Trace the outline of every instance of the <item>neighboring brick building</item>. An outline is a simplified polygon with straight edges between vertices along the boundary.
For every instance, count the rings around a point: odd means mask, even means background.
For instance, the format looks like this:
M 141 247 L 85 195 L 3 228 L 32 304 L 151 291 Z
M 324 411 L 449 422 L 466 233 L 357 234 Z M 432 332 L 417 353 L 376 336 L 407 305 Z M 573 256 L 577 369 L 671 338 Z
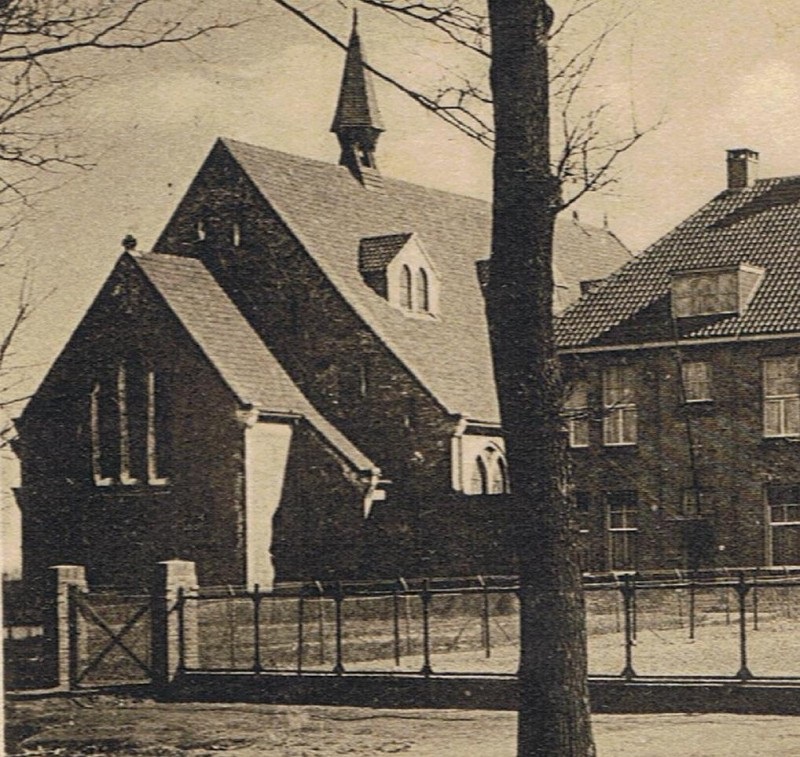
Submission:
M 800 177 L 755 180 L 758 155 L 748 149 L 728 152 L 728 188 L 633 261 L 605 280 L 565 312 L 557 331 L 570 392 L 567 402 L 576 496 L 582 512 L 587 568 L 603 569 L 800 564 L 800 365 Z
M 202 583 L 271 583 L 273 566 L 281 578 L 471 572 L 511 568 L 502 545 L 502 497 L 507 481 L 480 277 L 490 250 L 491 211 L 488 203 L 383 177 L 376 166 L 377 141 L 383 129 L 354 28 L 332 130 L 342 146 L 339 166 L 227 140 L 217 142 L 157 243 L 155 253 L 126 252 L 20 421 L 26 572 L 32 578 L 51 562 L 85 562 L 92 580 L 109 583 L 144 574 L 144 566 L 171 556 L 196 560 Z M 631 256 L 612 234 L 572 221 L 559 222 L 556 234 L 557 295 L 562 304 L 578 295 L 580 280 L 602 278 Z

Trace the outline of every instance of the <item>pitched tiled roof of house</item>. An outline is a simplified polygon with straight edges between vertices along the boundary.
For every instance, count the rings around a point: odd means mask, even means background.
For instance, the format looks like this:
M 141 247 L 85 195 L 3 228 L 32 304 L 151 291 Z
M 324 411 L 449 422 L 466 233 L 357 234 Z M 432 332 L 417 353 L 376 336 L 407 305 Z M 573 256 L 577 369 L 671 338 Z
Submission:
M 484 201 L 383 177 L 382 189 L 365 189 L 344 167 L 224 139 L 225 146 L 341 294 L 449 412 L 485 422 L 497 422 L 499 418 L 483 299 L 475 265 L 490 256 L 491 206 Z M 436 270 L 441 274 L 438 318 L 412 318 L 395 308 L 364 282 L 359 269 L 359 246 L 364 239 L 409 233 L 417 233 Z M 567 220 L 556 224 L 555 264 L 563 291 L 575 291 L 579 280 L 603 277 L 630 258 L 630 254 L 612 234 Z
M 152 284 L 224 381 L 242 403 L 269 412 L 295 414 L 302 417 L 359 471 L 378 471 L 378 467 L 362 453 L 316 410 L 291 379 L 201 262 L 195 259 L 162 254 L 134 254 L 129 256 Z
M 683 270 L 714 268 L 750 264 L 765 269 L 765 274 L 752 300 L 742 313 L 705 320 L 682 332 L 681 336 L 694 338 L 800 332 L 800 176 L 759 180 L 752 187 L 724 191 L 639 256 L 630 262 L 569 308 L 557 326 L 558 344 L 564 348 L 590 345 L 598 341 L 613 341 L 613 330 L 632 322 L 641 311 L 661 305 L 668 314 L 670 274 Z

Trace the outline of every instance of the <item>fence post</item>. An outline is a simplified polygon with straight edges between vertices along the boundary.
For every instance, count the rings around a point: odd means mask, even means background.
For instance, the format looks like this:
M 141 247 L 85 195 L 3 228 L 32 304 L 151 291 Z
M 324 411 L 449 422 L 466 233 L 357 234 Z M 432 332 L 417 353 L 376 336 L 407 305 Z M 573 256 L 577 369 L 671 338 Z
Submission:
M 151 598 L 151 661 L 154 685 L 163 686 L 169 685 L 182 670 L 197 668 L 199 661 L 198 646 L 197 583 L 195 564 L 191 561 L 169 560 L 157 563 Z
M 424 579 L 421 597 L 422 605 L 423 661 L 422 674 L 427 677 L 432 674 L 431 658 L 430 631 L 429 615 L 430 609 L 430 604 L 432 596 L 430 590 L 429 579 Z
M 75 688 L 80 660 L 85 657 L 87 639 L 85 631 L 85 622 L 77 607 L 73 591 L 88 591 L 84 566 L 72 565 L 56 565 L 49 568 L 47 579 L 46 607 L 43 619 L 44 645 L 43 687 L 57 687 L 66 689 Z
M 746 616 L 746 603 L 747 595 L 751 587 L 747 585 L 743 572 L 739 574 L 739 580 L 736 589 L 739 600 L 739 618 L 740 640 L 740 668 L 737 674 L 737 678 L 741 680 L 747 680 L 753 677 L 748 667 L 747 655 Z
M 631 580 L 631 576 L 627 574 L 623 576 L 623 582 L 621 588 L 624 604 L 625 655 L 625 666 L 622 672 L 622 676 L 628 679 L 634 678 L 636 674 L 633 667 L 632 658 L 632 653 L 634 642 L 633 620 L 635 588 Z
M 344 599 L 344 590 L 341 582 L 338 582 L 334 590 L 335 614 L 335 663 L 333 672 L 339 676 L 345 672 L 343 661 L 343 629 L 342 606 Z

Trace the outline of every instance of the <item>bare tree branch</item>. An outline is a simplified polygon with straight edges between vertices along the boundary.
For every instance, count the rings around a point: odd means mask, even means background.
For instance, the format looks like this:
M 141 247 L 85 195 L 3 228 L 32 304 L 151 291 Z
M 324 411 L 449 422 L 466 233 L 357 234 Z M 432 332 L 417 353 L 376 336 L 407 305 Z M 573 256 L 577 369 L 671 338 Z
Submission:
M 611 116 L 607 104 L 585 105 L 579 95 L 585 95 L 588 79 L 610 37 L 633 13 L 621 0 L 574 0 L 551 31 L 551 111 L 562 127 L 555 131 L 556 142 L 552 170 L 562 189 L 557 211 L 569 207 L 586 194 L 611 186 L 617 179 L 613 169 L 617 159 L 631 148 L 646 134 L 659 126 L 660 122 L 641 128 L 632 114 L 629 128 L 620 136 L 609 136 Z M 396 17 L 432 27 L 442 33 L 445 39 L 486 60 L 491 59 L 491 44 L 486 3 L 478 0 L 359 0 L 362 4 L 387 11 Z M 440 87 L 433 95 L 425 95 L 418 87 L 405 84 L 368 63 L 369 70 L 460 131 L 486 147 L 493 149 L 492 102 L 485 76 L 480 82 L 455 74 L 456 82 Z M 316 21 L 309 11 L 302 10 L 289 0 L 273 0 L 341 48 L 347 45 Z M 581 22 L 592 23 L 594 30 L 588 37 L 573 33 Z M 603 11 L 599 27 L 593 14 Z

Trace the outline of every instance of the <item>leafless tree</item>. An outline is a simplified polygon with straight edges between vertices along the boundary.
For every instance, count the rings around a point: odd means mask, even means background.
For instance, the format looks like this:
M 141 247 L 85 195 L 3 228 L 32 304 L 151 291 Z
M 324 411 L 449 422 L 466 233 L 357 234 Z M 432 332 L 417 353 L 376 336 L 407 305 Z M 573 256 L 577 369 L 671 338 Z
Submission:
M 228 17 L 224 5 L 210 0 L 0 0 L 0 240 L 0 276 L 9 277 L 8 257 L 13 248 L 13 231 L 36 196 L 51 185 L 42 179 L 67 168 L 89 168 L 91 157 L 79 148 L 58 117 L 68 103 L 98 81 L 96 56 L 122 51 L 143 51 L 163 45 L 185 45 L 211 31 L 236 28 L 243 20 Z M 0 332 L 0 402 L 8 403 L 19 398 L 9 394 L 8 365 L 13 344 L 33 308 L 30 271 L 26 271 L 19 287 L 19 300 Z
M 603 123 L 608 103 L 585 104 L 586 82 L 612 32 L 626 15 L 619 3 L 614 14 L 592 37 L 576 46 L 570 39 L 570 30 L 593 11 L 610 5 L 609 0 L 576 0 L 559 19 L 545 0 L 358 0 L 363 4 L 384 10 L 403 20 L 429 26 L 469 54 L 485 60 L 488 75 L 477 80 L 464 76 L 429 96 L 370 65 L 372 72 L 405 92 L 420 104 L 494 152 L 492 249 L 486 307 L 511 477 L 509 504 L 514 520 L 521 590 L 520 702 L 518 724 L 518 756 L 589 757 L 595 753 L 589 716 L 585 624 L 581 578 L 574 549 L 572 504 L 568 492 L 569 469 L 563 426 L 563 390 L 553 338 L 553 289 L 552 256 L 554 222 L 557 213 L 586 194 L 612 184 L 616 160 L 639 141 L 645 132 L 632 116 L 629 130 L 621 136 L 609 137 Z M 273 0 L 343 47 L 343 43 L 289 0 Z M 551 134 L 551 118 L 558 124 Z M 558 147 L 551 152 L 551 136 Z

